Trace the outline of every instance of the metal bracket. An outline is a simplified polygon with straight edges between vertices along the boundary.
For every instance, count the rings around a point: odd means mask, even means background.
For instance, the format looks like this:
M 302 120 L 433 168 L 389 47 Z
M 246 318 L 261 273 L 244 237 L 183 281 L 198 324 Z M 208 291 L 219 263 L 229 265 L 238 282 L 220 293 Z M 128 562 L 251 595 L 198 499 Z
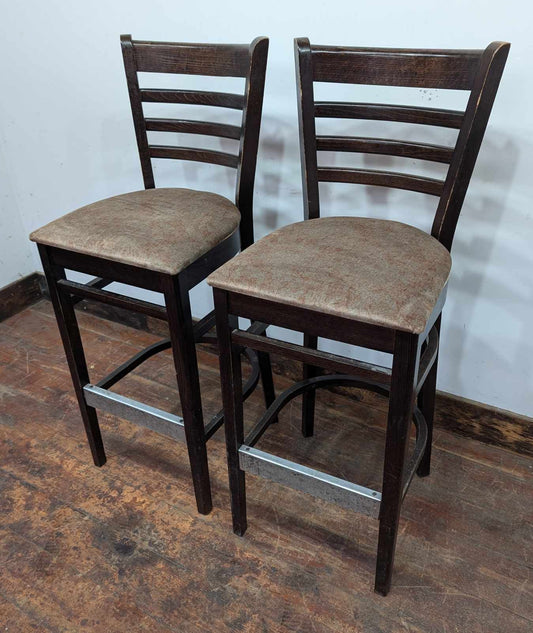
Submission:
M 245 445 L 239 447 L 239 460 L 240 466 L 243 470 L 263 477 L 281 484 L 352 510 L 365 514 L 378 519 L 381 500 L 381 493 L 290 461 Z
M 127 420 L 176 440 L 185 441 L 183 418 L 164 411 L 94 385 L 84 385 L 84 395 L 87 404 Z

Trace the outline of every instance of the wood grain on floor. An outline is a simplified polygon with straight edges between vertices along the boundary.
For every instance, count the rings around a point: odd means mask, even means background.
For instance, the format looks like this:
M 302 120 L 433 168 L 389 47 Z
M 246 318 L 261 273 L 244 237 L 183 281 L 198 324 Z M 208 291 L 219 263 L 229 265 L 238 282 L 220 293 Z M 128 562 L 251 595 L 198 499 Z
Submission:
M 0 631 L 22 632 L 238 632 L 251 633 L 314 632 L 519 633 L 533 630 L 532 534 L 533 518 L 533 460 L 440 430 L 436 434 L 432 476 L 414 480 L 404 504 L 392 591 L 386 599 L 372 593 L 378 522 L 257 478 L 248 476 L 249 528 L 243 539 L 232 534 L 222 429 L 209 442 L 209 456 L 215 508 L 207 518 L 196 513 L 189 475 L 185 446 L 106 414 L 100 416 L 109 461 L 101 470 L 92 465 L 50 305 L 44 301 L 0 323 Z M 258 447 L 366 485 L 378 487 L 384 436 L 384 411 L 324 390 L 318 397 L 316 437 L 304 440 L 299 434 L 299 401 L 293 401 L 262 439 Z M 79 314 L 93 381 L 158 337 L 83 313 Z M 180 412 L 170 356 L 166 352 L 148 361 L 118 385 L 116 390 L 174 412 Z M 200 351 L 201 375 L 206 418 L 220 407 L 216 356 Z M 245 407 L 249 424 L 263 411 L 259 388 Z M 288 384 L 285 378 L 277 377 L 278 389 Z

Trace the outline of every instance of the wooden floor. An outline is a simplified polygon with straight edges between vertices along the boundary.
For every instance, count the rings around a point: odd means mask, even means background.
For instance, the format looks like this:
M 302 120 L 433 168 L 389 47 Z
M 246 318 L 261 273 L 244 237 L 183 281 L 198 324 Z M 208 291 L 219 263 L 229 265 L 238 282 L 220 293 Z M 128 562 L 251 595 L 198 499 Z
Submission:
M 0 324 L 0 631 L 18 632 L 218 632 L 272 633 L 393 632 L 529 632 L 533 631 L 532 562 L 533 460 L 438 430 L 432 477 L 415 480 L 404 504 L 392 591 L 386 599 L 372 593 L 378 522 L 253 477 L 248 477 L 249 529 L 242 539 L 231 532 L 222 430 L 210 441 L 209 452 L 215 509 L 208 517 L 196 515 L 184 446 L 110 416 L 100 416 L 109 460 L 101 470 L 92 465 L 49 303 L 43 302 Z M 383 444 L 384 410 L 365 406 L 343 396 L 322 391 L 319 396 L 316 437 L 306 440 L 299 436 L 299 401 L 293 401 L 257 446 L 369 486 L 378 486 Z M 79 315 L 94 380 L 157 337 L 85 314 Z M 120 391 L 177 412 L 170 356 L 166 353 L 149 361 L 120 384 Z M 217 358 L 204 351 L 200 356 L 206 415 L 219 409 Z M 262 408 L 259 389 L 245 409 L 250 423 Z

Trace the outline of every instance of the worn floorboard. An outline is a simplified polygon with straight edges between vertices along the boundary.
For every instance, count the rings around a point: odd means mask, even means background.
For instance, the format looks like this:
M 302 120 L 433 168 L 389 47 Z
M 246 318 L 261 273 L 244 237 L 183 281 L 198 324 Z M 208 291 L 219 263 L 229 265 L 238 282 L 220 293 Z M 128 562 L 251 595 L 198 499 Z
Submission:
M 232 535 L 222 430 L 208 444 L 215 508 L 207 518 L 196 514 L 184 446 L 107 414 L 100 417 L 109 462 L 100 470 L 92 465 L 50 306 L 44 301 L 0 323 L 0 631 L 197 633 L 210 631 L 255 633 L 314 632 L 519 633 L 533 630 L 532 538 L 533 534 L 533 460 L 437 429 L 432 476 L 414 481 L 404 504 L 392 591 L 386 599 L 372 593 L 378 522 L 257 478 L 248 477 L 249 529 L 243 538 Z M 369 486 L 379 487 L 384 437 L 385 412 L 325 390 L 318 396 L 316 436 L 305 440 L 299 434 L 299 399 L 292 402 L 259 442 L 260 448 Z M 80 320 L 93 381 L 154 340 L 156 336 L 81 313 Z M 173 412 L 180 412 L 170 354 L 162 352 L 116 386 L 117 390 Z M 205 416 L 213 415 L 221 406 L 215 355 L 199 352 Z M 251 424 L 263 408 L 259 388 L 246 405 L 246 420 Z M 287 378 L 277 377 L 278 388 L 285 386 Z

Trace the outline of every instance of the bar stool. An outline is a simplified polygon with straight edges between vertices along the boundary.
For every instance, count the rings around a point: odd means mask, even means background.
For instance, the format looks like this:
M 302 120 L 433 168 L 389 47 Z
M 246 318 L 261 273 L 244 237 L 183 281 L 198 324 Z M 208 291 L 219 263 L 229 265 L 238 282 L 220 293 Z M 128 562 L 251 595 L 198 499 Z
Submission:
M 189 291 L 220 265 L 253 242 L 253 192 L 268 47 L 268 38 L 257 38 L 249 45 L 201 44 L 133 41 L 129 34 L 120 38 L 145 189 L 96 202 L 66 215 L 33 232 L 29 238 L 37 243 L 94 463 L 102 467 L 106 458 L 96 412 L 97 408 L 159 432 L 175 440 L 186 440 L 198 512 L 206 514 L 212 509 L 206 442 L 223 422 L 222 411 L 204 427 L 195 343 L 205 340 L 214 326 L 214 310 L 195 324 L 191 314 Z M 169 323 L 170 337 L 143 350 L 96 384 L 91 384 L 73 305 L 83 297 L 146 314 Z M 110 391 L 117 381 L 154 354 L 172 347 L 183 418 Z M 227 166 L 237 170 L 236 198 L 235 203 L 219 195 L 202 191 L 173 188 L 156 189 L 152 164 L 154 158 L 179 159 Z M 140 88 L 137 73 L 166 73 L 245 78 L 245 94 L 193 90 Z M 144 117 L 143 102 L 213 106 L 243 111 L 240 126 L 205 121 Z M 238 153 L 150 144 L 147 132 L 170 132 L 205 135 L 235 140 L 239 145 Z M 254 368 L 244 390 L 250 394 L 262 373 L 266 402 L 270 403 L 274 397 L 268 355 L 248 353 Z M 102 289 L 115 281 L 164 294 L 165 307 L 150 302 L 133 299 Z M 65 269 L 97 276 L 87 284 L 66 280 Z M 261 334 L 261 326 L 251 330 Z
M 422 476 L 429 475 L 440 322 L 450 272 L 452 239 L 509 50 L 509 43 L 494 42 L 484 50 L 426 50 L 347 48 L 312 45 L 304 38 L 296 40 L 296 54 L 305 220 L 274 231 L 210 275 L 208 283 L 213 286 L 219 344 L 234 533 L 243 535 L 247 527 L 245 485 L 246 471 L 380 519 L 375 584 L 375 591 L 386 596 L 390 587 L 401 506 L 415 472 Z M 303 394 L 302 429 L 304 437 L 313 434 L 315 390 L 334 385 L 359 385 L 390 396 L 381 491 L 372 490 L 254 448 L 278 411 L 296 396 Z M 404 223 L 360 217 L 319 217 L 319 182 L 357 183 L 410 190 L 436 196 L 439 202 L 430 235 Z M 239 347 L 277 353 L 304 363 L 304 378 L 281 394 L 244 437 Z M 344 83 L 461 90 L 470 92 L 466 111 L 356 102 L 314 101 L 314 82 Z M 458 129 L 455 147 L 372 138 L 316 135 L 315 119 L 321 117 L 414 123 Z M 448 165 L 445 180 L 374 170 L 318 166 L 317 151 L 381 154 L 435 161 Z M 318 336 L 392 354 L 392 369 L 317 350 Z M 232 327 L 239 316 L 305 333 L 303 346 L 260 336 Z M 410 421 L 415 423 L 417 435 L 414 451 L 408 456 Z M 324 376 L 319 368 L 333 373 Z

